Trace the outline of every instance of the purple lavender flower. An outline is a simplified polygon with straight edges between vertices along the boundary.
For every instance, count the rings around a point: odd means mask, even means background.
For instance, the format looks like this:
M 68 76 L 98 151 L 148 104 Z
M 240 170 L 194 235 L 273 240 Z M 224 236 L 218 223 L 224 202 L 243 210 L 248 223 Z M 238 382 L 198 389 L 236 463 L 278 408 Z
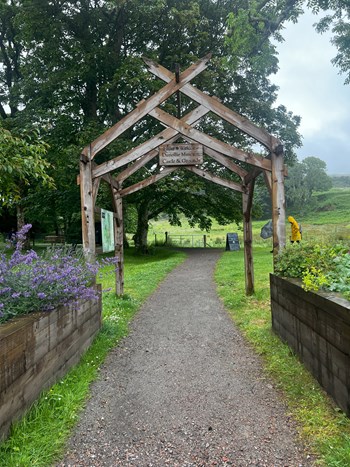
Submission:
M 10 258 L 0 254 L 0 293 L 1 299 L 0 308 L 2 315 L 0 315 L 0 323 L 18 314 L 29 313 L 33 311 L 49 311 L 62 304 L 69 304 L 76 308 L 79 300 L 86 300 L 96 298 L 98 293 L 91 287 L 98 269 L 99 265 L 86 263 L 84 259 L 68 254 L 65 249 L 50 249 L 41 258 L 32 250 L 26 252 L 22 251 L 26 235 L 31 226 L 27 224 L 16 236 L 17 241 L 15 250 Z

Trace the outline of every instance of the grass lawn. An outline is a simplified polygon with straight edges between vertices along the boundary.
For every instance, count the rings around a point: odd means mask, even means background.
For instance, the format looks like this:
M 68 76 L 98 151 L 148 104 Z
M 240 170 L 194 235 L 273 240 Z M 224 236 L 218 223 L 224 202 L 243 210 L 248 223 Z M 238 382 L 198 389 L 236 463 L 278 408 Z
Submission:
M 165 232 L 168 232 L 171 239 L 173 235 L 173 243 L 179 244 L 180 240 L 179 235 L 182 235 L 182 246 L 187 247 L 191 247 L 193 242 L 203 242 L 203 234 L 207 236 L 207 241 L 210 247 L 224 248 L 226 243 L 226 234 L 232 232 L 237 232 L 241 246 L 243 243 L 243 236 L 242 225 L 232 224 L 221 226 L 214 221 L 210 232 L 203 231 L 197 228 L 191 228 L 186 219 L 182 219 L 182 227 L 176 226 L 171 226 L 168 221 L 164 220 L 156 221 L 152 222 L 149 231 L 149 242 L 152 243 L 156 240 L 161 243 L 165 241 Z M 342 208 L 341 210 L 314 213 L 305 218 L 296 216 L 297 221 L 301 223 L 303 228 L 303 241 L 314 241 L 327 244 L 331 243 L 335 243 L 340 240 L 348 240 L 350 243 L 350 209 L 346 209 Z M 261 229 L 268 220 L 255 220 L 253 223 L 253 240 L 255 249 L 262 249 L 271 248 L 272 240 L 268 239 L 264 240 L 260 236 Z M 290 233 L 290 224 L 286 221 L 286 234 L 288 240 Z M 204 246 L 202 243 L 197 246 Z M 349 207 L 350 205 L 350 195 L 349 197 Z

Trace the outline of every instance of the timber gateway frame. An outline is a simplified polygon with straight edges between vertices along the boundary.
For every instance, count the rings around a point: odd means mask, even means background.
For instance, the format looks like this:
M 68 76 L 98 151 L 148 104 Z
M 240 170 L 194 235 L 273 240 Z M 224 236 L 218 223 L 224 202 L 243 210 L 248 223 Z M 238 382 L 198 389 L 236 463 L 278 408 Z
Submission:
M 252 222 L 251 217 L 255 180 L 262 173 L 271 195 L 273 230 L 273 252 L 275 256 L 286 244 L 284 178 L 286 173 L 284 162 L 283 147 L 280 141 L 266 131 L 224 105 L 216 98 L 206 94 L 190 84 L 191 80 L 207 68 L 212 54 L 208 54 L 181 73 L 177 67 L 175 74 L 153 61 L 145 58 L 145 63 L 151 73 L 166 83 L 160 90 L 147 99 L 139 102 L 136 108 L 84 148 L 80 157 L 80 174 L 78 178 L 81 195 L 82 233 L 84 255 L 91 261 L 95 256 L 95 212 L 100 211 L 96 206 L 96 199 L 101 180 L 109 185 L 112 195 L 114 215 L 114 234 L 115 254 L 117 258 L 116 291 L 117 296 L 124 295 L 123 197 L 142 189 L 173 173 L 180 168 L 187 170 L 214 183 L 242 193 L 245 273 L 245 287 L 247 296 L 254 292 L 254 279 L 252 245 Z M 152 138 L 121 155 L 98 165 L 94 160 L 95 156 L 113 141 L 147 115 L 153 117 L 166 128 Z M 210 111 L 249 136 L 268 150 L 267 157 L 244 151 L 200 131 L 194 127 Z M 197 107 L 182 117 L 176 118 L 158 107 L 175 93 L 182 93 L 197 103 Z M 235 182 L 218 176 L 200 167 L 198 145 L 205 154 L 239 176 L 240 182 Z M 125 188 L 124 183 L 129 177 L 160 154 L 161 156 L 153 175 Z M 190 156 L 186 159 L 178 160 L 169 156 L 169 145 L 175 143 L 180 137 L 188 147 Z M 236 163 L 236 161 L 247 163 L 252 168 L 248 171 Z M 128 166 L 116 175 L 111 173 L 124 166 Z

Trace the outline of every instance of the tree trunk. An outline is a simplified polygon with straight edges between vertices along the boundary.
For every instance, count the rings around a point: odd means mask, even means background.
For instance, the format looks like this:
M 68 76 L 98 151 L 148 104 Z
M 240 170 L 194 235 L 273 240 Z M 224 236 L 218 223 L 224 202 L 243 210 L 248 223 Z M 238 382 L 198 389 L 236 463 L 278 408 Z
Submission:
M 123 240 L 124 248 L 129 248 L 130 246 L 129 242 L 126 236 L 125 231 L 123 234 Z
M 25 225 L 24 212 L 24 208 L 19 202 L 16 206 L 17 225 L 17 231 L 20 231 L 23 226 Z
M 17 227 L 17 232 L 19 232 L 25 224 L 25 210 L 23 206 L 19 203 L 16 206 Z M 23 245 L 25 249 L 29 249 L 30 247 L 30 231 L 27 235 Z
M 148 249 L 147 240 L 149 224 L 148 225 L 149 209 L 149 201 L 144 201 L 139 205 L 138 210 L 137 230 L 134 237 L 136 250 L 144 254 L 148 254 Z

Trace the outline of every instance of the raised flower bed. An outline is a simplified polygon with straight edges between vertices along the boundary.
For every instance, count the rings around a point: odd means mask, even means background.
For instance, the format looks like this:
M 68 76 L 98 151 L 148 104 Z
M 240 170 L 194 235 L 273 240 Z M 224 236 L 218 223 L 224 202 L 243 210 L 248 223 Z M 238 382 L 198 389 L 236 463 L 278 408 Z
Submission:
M 11 245 L 15 249 L 0 254 L 0 439 L 6 436 L 13 420 L 17 419 L 24 413 L 43 390 L 51 385 L 66 373 L 79 359 L 91 342 L 101 326 L 101 289 L 92 286 L 99 265 L 89 263 L 66 247 L 49 249 L 40 254 L 32 250 L 23 251 L 26 235 L 31 226 L 28 224 L 15 236 Z
M 298 279 L 281 278 L 275 275 L 270 275 L 272 322 L 273 330 L 289 345 L 336 403 L 350 417 L 350 302 L 336 293 L 320 291 L 305 291 L 302 287 L 302 281 Z
M 48 388 L 66 373 L 71 367 L 77 363 L 96 335 L 101 326 L 101 296 L 99 293 L 97 298 L 83 301 L 77 306 L 63 306 L 48 312 L 33 313 L 15 318 L 0 325 L 0 438 L 4 439 L 7 435 L 12 422 L 20 417 L 38 397 L 43 389 Z

